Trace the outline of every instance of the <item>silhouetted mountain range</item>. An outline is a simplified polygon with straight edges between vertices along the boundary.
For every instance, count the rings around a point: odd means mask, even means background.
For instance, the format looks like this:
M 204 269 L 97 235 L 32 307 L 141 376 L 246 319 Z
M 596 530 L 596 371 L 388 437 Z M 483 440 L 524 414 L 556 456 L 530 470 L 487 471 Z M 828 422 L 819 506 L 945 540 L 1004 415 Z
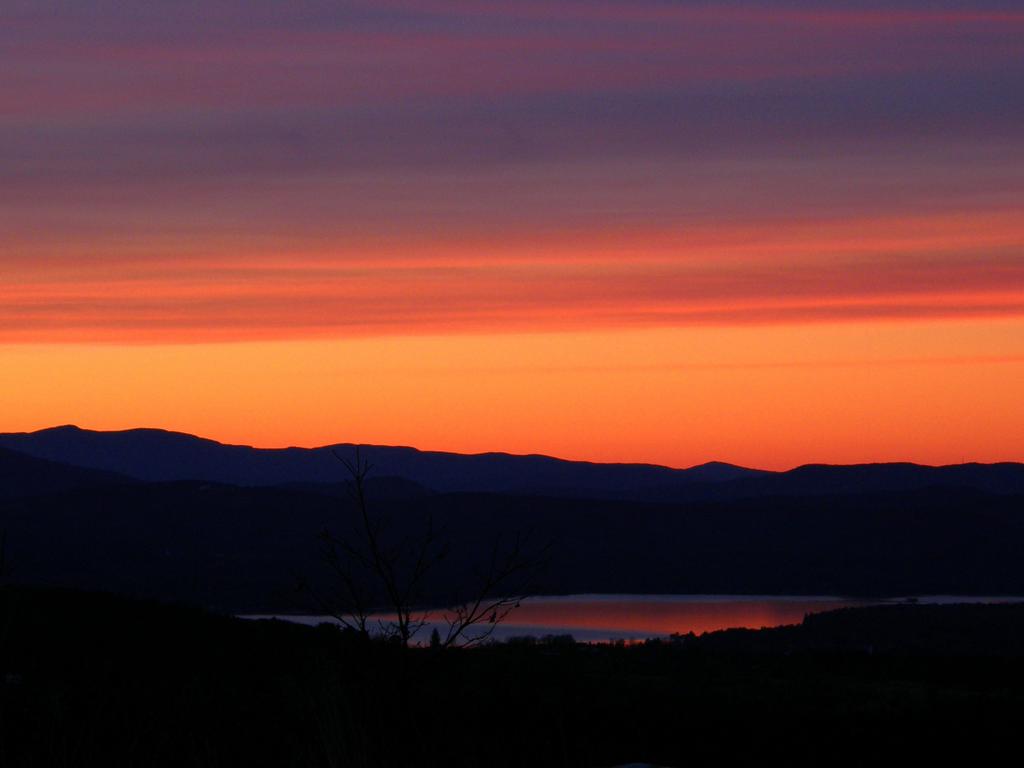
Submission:
M 378 467 L 366 486 L 371 505 L 394 522 L 396 535 L 417 535 L 429 517 L 450 540 L 452 554 L 433 574 L 429 592 L 440 602 L 469 575 L 496 538 L 526 531 L 553 545 L 541 586 L 544 592 L 843 594 L 1024 594 L 1024 498 L 1021 465 L 926 467 L 902 464 L 843 467 L 809 466 L 780 474 L 719 467 L 681 470 L 645 466 L 580 464 L 541 457 L 432 455 L 408 449 L 370 448 L 367 453 Z M 181 435 L 145 431 L 107 434 L 61 429 L 28 435 L 4 435 L 0 443 L 67 457 L 94 468 L 75 466 L 0 448 L 0 529 L 8 533 L 8 559 L 17 580 L 186 600 L 232 610 L 302 609 L 293 589 L 298 576 L 314 580 L 325 576 L 316 534 L 355 519 L 342 468 L 328 449 L 272 451 L 226 446 Z M 222 481 L 230 477 L 264 481 L 237 485 Z M 536 466 L 544 482 L 529 475 Z
M 530 532 L 534 541 L 553 544 L 538 590 L 545 593 L 954 594 L 1024 594 L 1024 497 L 932 489 L 907 493 L 758 498 L 732 501 L 668 504 L 485 494 L 433 494 L 407 499 L 372 498 L 373 509 L 394 521 L 396 535 L 419 535 L 428 517 L 450 542 L 451 555 L 432 572 L 428 593 L 442 603 L 489 554 L 495 537 Z M 318 535 L 323 529 L 342 530 L 356 514 L 347 499 L 280 488 L 250 488 L 192 483 L 133 484 L 0 499 L 0 528 L 8 532 L 8 559 L 17 581 L 66 585 L 193 602 L 228 610 L 316 610 L 293 591 L 299 575 L 313 582 L 327 575 L 320 557 Z
M 906 491 L 935 487 L 970 488 L 996 493 L 1024 493 L 1024 464 L 968 464 L 940 467 L 909 464 L 809 465 L 785 472 L 767 472 L 714 462 L 683 470 L 648 464 L 608 464 L 568 461 L 545 456 L 492 453 L 470 455 L 423 451 L 407 447 L 361 446 L 363 456 L 374 465 L 373 476 L 401 478 L 436 493 L 476 492 L 664 502 L 737 499 L 761 496 Z M 309 486 L 344 482 L 347 473 L 335 456 L 352 457 L 355 446 L 345 443 L 318 448 L 261 449 L 223 444 L 185 434 L 145 429 L 116 432 L 95 432 L 67 426 L 30 433 L 0 434 L 0 446 L 32 456 L 79 467 L 116 473 L 144 482 L 199 481 L 245 486 Z
M 111 472 L 83 468 L 39 458 L 0 447 L 0 498 L 40 495 L 136 483 L 133 479 Z
M 76 466 L 115 472 L 146 482 L 193 480 L 247 486 L 263 486 L 342 482 L 347 474 L 335 454 L 351 459 L 355 446 L 345 443 L 317 448 L 259 449 L 245 446 L 227 445 L 185 434 L 147 429 L 118 432 L 97 432 L 66 426 L 36 432 L 0 435 L 0 447 Z M 363 456 L 374 465 L 374 475 L 400 477 L 437 492 L 470 492 L 531 493 L 591 497 L 641 497 L 661 493 L 677 485 L 755 477 L 762 473 L 721 463 L 711 463 L 685 470 L 642 464 L 603 464 L 567 461 L 540 455 L 516 456 L 498 452 L 472 455 L 423 451 L 407 447 L 361 446 Z

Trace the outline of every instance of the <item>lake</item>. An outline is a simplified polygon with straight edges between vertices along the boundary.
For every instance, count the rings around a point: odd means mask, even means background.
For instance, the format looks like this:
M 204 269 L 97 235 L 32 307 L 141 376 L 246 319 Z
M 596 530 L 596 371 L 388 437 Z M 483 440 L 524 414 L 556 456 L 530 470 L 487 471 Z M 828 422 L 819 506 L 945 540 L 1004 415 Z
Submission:
M 930 596 L 876 600 L 845 598 L 829 596 L 631 595 L 573 595 L 569 596 L 536 597 L 526 600 L 499 625 L 492 636 L 497 641 L 515 637 L 571 634 L 576 640 L 585 642 L 636 641 L 679 633 L 700 633 L 731 628 L 764 628 L 799 623 L 806 614 L 848 607 L 915 601 L 920 603 L 1019 602 L 1024 598 L 969 596 Z M 329 616 L 276 616 L 282 619 L 310 625 L 335 621 Z M 445 625 L 429 623 L 416 637 L 424 643 L 435 625 L 444 636 Z M 267 616 L 246 616 L 253 619 L 273 617 Z

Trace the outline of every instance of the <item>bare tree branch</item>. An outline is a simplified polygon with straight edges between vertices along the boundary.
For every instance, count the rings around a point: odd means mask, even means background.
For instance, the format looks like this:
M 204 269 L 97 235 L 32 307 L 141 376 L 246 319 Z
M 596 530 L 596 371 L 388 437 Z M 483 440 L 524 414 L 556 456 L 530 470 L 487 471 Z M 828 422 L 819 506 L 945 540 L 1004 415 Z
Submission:
M 536 585 L 530 581 L 546 560 L 549 546 L 544 546 L 536 555 L 530 555 L 527 550 L 525 537 L 518 533 L 507 551 L 501 550 L 501 536 L 496 537 L 492 546 L 489 563 L 486 571 L 480 573 L 476 592 L 471 599 L 448 608 L 448 632 L 441 642 L 443 647 L 457 646 L 466 647 L 478 644 L 490 638 L 496 628 L 522 601 L 535 592 Z
M 355 530 L 346 536 L 336 536 L 325 530 L 321 535 L 322 558 L 332 573 L 337 587 L 325 611 L 343 625 L 369 637 L 372 618 L 377 634 L 407 646 L 415 635 L 430 622 L 431 612 L 422 607 L 427 576 L 448 554 L 448 544 L 440 539 L 432 516 L 428 516 L 423 534 L 400 537 L 391 545 L 388 541 L 388 519 L 370 509 L 367 500 L 367 480 L 372 468 L 357 445 L 352 460 L 333 452 L 349 475 L 349 494 L 355 510 Z M 486 565 L 478 572 L 469 600 L 457 600 L 442 616 L 448 630 L 437 639 L 439 648 L 472 646 L 489 638 L 496 627 L 536 587 L 530 581 L 544 559 L 547 548 L 532 556 L 528 554 L 524 537 L 516 535 L 509 546 L 502 547 L 502 536 L 495 537 Z M 390 613 L 388 617 L 379 617 L 382 609 Z

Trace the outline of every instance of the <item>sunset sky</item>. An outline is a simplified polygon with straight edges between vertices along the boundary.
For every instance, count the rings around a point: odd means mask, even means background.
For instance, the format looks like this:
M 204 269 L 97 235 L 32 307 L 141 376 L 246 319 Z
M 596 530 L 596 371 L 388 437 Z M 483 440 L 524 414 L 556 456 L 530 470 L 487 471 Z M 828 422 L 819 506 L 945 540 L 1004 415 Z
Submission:
M 93 428 L 163 427 L 261 447 L 365 441 L 469 452 L 492 450 L 687 466 L 714 459 L 772 469 L 810 462 L 1024 460 L 1024 5 L 1018 0 L 706 0 L 377 0 L 205 0 L 201 2 L 4 0 L 0 13 L 0 432 L 71 423 Z

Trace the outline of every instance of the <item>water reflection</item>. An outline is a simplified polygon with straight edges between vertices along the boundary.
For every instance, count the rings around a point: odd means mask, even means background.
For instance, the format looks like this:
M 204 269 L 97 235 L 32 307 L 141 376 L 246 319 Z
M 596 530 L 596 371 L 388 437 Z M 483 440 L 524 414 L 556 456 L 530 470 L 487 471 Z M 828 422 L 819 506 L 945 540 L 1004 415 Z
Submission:
M 800 623 L 807 614 L 840 608 L 910 600 L 923 603 L 1016 601 L 1021 598 L 957 597 L 940 596 L 886 600 L 864 600 L 825 596 L 724 596 L 577 595 L 560 597 L 537 597 L 526 600 L 498 626 L 492 636 L 497 641 L 515 637 L 571 634 L 577 641 L 600 642 L 619 640 L 633 641 L 691 632 L 696 634 L 730 628 L 761 628 Z M 435 626 L 444 635 L 443 613 L 439 611 L 415 638 L 424 643 Z M 334 619 L 320 616 L 280 616 L 296 622 L 314 625 Z M 379 617 L 386 623 L 388 616 Z
M 544 629 L 548 633 L 597 633 L 609 637 L 643 638 L 690 632 L 698 634 L 721 629 L 741 627 L 756 628 L 777 626 L 800 622 L 807 613 L 862 603 L 835 598 L 781 598 L 721 597 L 580 596 L 567 598 L 539 598 L 525 603 L 510 617 L 508 623 Z

